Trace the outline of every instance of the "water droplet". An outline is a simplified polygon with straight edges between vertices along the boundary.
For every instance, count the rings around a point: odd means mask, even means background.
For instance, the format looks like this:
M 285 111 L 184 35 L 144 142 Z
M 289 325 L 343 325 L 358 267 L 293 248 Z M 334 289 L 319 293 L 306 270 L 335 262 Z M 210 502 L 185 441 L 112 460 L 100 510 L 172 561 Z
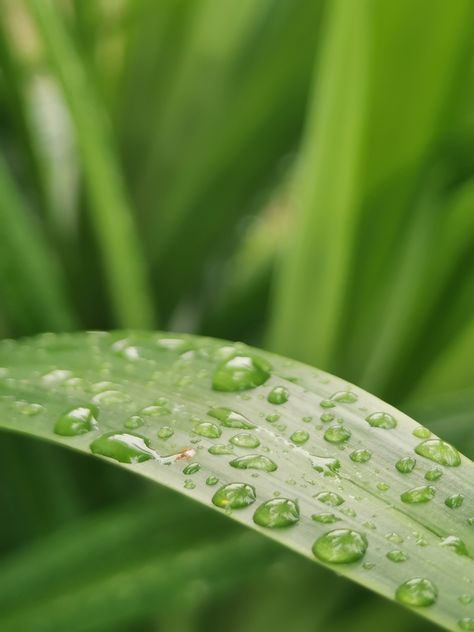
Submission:
M 395 465 L 396 468 L 399 472 L 404 474 L 412 472 L 416 464 L 416 459 L 412 457 L 407 456 L 400 459 Z
M 213 496 L 212 501 L 215 506 L 226 509 L 237 509 L 247 507 L 255 501 L 256 495 L 254 487 L 244 483 L 230 483 L 220 488 Z
M 133 415 L 127 419 L 124 423 L 124 427 L 128 428 L 129 429 L 136 429 L 144 425 L 144 421 L 140 416 L 136 415 Z
M 206 479 L 206 484 L 209 486 L 213 486 L 217 484 L 219 480 L 216 476 L 212 475 Z
M 76 436 L 84 434 L 92 430 L 97 428 L 97 415 L 98 413 L 96 407 L 90 406 L 79 406 L 74 408 L 73 408 L 61 415 L 56 422 L 54 429 L 55 433 L 62 436 Z
M 297 504 L 292 500 L 284 498 L 276 498 L 267 501 L 258 507 L 254 514 L 253 518 L 254 522 L 260 526 L 271 528 L 278 528 L 291 526 L 299 521 L 299 510 Z
M 324 473 L 326 475 L 333 475 L 339 470 L 340 466 L 339 460 L 333 457 L 325 457 L 313 455 L 310 455 L 311 461 L 312 466 L 315 471 Z
M 436 493 L 436 489 L 432 486 L 419 486 L 406 491 L 402 493 L 400 497 L 402 501 L 406 503 L 411 504 L 425 503 L 433 499 Z
M 323 513 L 314 514 L 311 516 L 312 520 L 320 523 L 327 524 L 333 523 L 338 521 L 339 520 L 337 516 L 335 514 L 327 512 L 323 512 Z
M 330 400 L 321 400 L 320 405 L 322 408 L 327 409 L 332 408 L 336 406 L 335 402 L 334 402 Z
M 277 413 L 271 413 L 273 414 L 268 414 L 265 418 L 267 422 L 271 423 L 275 423 L 276 422 L 280 419 L 280 415 Z
M 70 370 L 57 369 L 49 372 L 43 375 L 42 380 L 46 385 L 54 385 L 62 382 L 72 377 Z
M 220 421 L 224 426 L 233 428 L 248 429 L 256 428 L 254 424 L 241 414 L 226 407 L 217 407 L 209 410 L 207 414 L 212 417 Z
M 312 421 L 312 417 L 310 416 L 304 416 L 302 419 L 303 422 L 306 423 L 310 423 Z
M 451 549 L 459 555 L 465 556 L 469 555 L 465 544 L 458 536 L 450 535 L 443 538 L 440 542 L 440 546 L 447 547 Z
M 408 555 L 405 552 L 398 549 L 394 549 L 396 550 L 389 551 L 386 555 L 387 558 L 392 561 L 398 563 L 406 561 L 408 559 Z
M 339 506 L 346 501 L 338 494 L 334 492 L 328 491 L 323 491 L 315 495 L 314 498 L 323 503 L 334 507 Z
M 412 433 L 415 437 L 420 438 L 426 439 L 430 437 L 431 436 L 431 432 L 426 428 L 422 426 L 418 426 Z
M 119 356 L 124 358 L 128 360 L 135 360 L 139 359 L 139 353 L 137 348 L 131 344 L 128 339 L 123 339 L 115 342 L 112 346 L 112 350 Z
M 370 570 L 374 568 L 375 567 L 375 563 L 371 562 L 364 562 L 362 565 L 363 568 L 367 570 Z
M 130 401 L 129 396 L 125 393 L 121 392 L 117 390 L 106 390 L 96 394 L 92 399 L 93 403 L 99 405 L 107 405 L 122 404 Z
M 173 436 L 174 432 L 173 428 L 172 428 L 168 426 L 162 426 L 157 433 L 158 438 L 164 440 L 165 440 Z
M 194 427 L 194 432 L 199 435 L 209 438 L 219 438 L 222 433 L 221 429 L 215 424 L 211 422 L 207 422 L 203 421 L 204 422 L 197 423 Z
M 351 437 L 351 433 L 349 429 L 342 425 L 333 425 L 326 430 L 324 434 L 324 439 L 331 443 L 341 443 L 347 441 Z
M 196 487 L 195 482 L 189 479 L 186 479 L 184 482 L 184 488 L 189 489 L 193 489 Z
M 396 595 L 396 599 L 405 605 L 413 607 L 425 607 L 431 605 L 437 601 L 437 590 L 435 586 L 430 580 L 423 578 L 413 578 L 404 582 L 397 588 Z
M 309 433 L 305 431 L 294 431 L 290 437 L 290 440 L 294 443 L 298 445 L 301 445 L 307 442 L 309 438 Z
M 233 436 L 230 440 L 232 444 L 238 447 L 243 448 L 252 449 L 257 448 L 260 444 L 259 439 L 253 435 L 249 433 L 241 433 Z
M 19 400 L 15 402 L 16 409 L 22 414 L 28 416 L 35 416 L 44 411 L 44 407 L 38 403 L 30 402 Z
M 346 516 L 355 518 L 357 516 L 356 511 L 349 507 L 344 507 L 346 508 L 341 509 L 341 512 L 345 514 Z
M 259 357 L 255 356 L 246 356 L 236 354 L 225 360 L 218 366 L 213 376 L 212 385 L 213 390 L 231 392 L 246 390 L 255 388 L 265 383 L 270 376 L 271 367 L 266 361 Z
M 469 594 L 463 594 L 458 597 L 458 601 L 463 605 L 469 605 L 473 600 L 473 596 Z
M 375 412 L 366 417 L 366 421 L 368 422 L 371 427 L 386 429 L 392 429 L 397 426 L 397 422 L 395 418 L 391 414 L 384 412 Z
M 456 509 L 462 506 L 464 500 L 464 496 L 461 494 L 455 494 L 451 496 L 450 496 L 445 499 L 445 505 L 450 508 L 452 509 Z
M 251 469 L 262 470 L 267 472 L 271 472 L 277 469 L 276 463 L 267 457 L 259 454 L 249 455 L 242 456 L 232 460 L 230 464 L 232 467 L 240 469 Z
M 390 532 L 392 533 L 386 533 L 385 538 L 393 543 L 398 544 L 402 544 L 404 541 L 402 537 L 398 534 L 394 532 Z
M 462 630 L 469 631 L 473 631 L 474 629 L 474 618 L 470 617 L 464 617 L 458 621 L 458 625 Z
M 199 463 L 194 462 L 189 464 L 184 467 L 183 472 L 186 475 L 192 475 L 198 472 L 201 468 Z
M 172 411 L 171 408 L 165 399 L 162 403 L 160 402 L 144 407 L 141 411 L 142 416 L 143 415 L 155 417 L 153 416 L 162 416 L 171 414 Z
M 324 413 L 320 416 L 320 420 L 325 423 L 327 423 L 332 421 L 335 419 L 335 415 L 332 413 Z
M 216 444 L 214 445 L 209 447 L 208 452 L 212 455 L 226 455 L 233 454 L 233 450 L 232 446 L 224 444 Z
M 289 395 L 288 389 L 282 386 L 278 386 L 273 388 L 271 392 L 269 393 L 267 398 L 268 402 L 276 405 L 280 405 L 285 403 L 288 401 Z
M 312 549 L 314 556 L 326 563 L 343 564 L 355 562 L 359 560 L 365 555 L 368 545 L 367 538 L 362 534 L 356 531 L 348 529 L 336 529 L 325 534 L 317 539 L 313 545 Z
M 342 403 L 353 403 L 358 400 L 358 396 L 354 392 L 348 391 L 339 391 L 331 395 L 331 400 L 336 401 Z
M 459 466 L 461 462 L 459 452 L 451 445 L 439 439 L 430 439 L 419 444 L 415 449 L 416 453 L 441 465 L 448 466 Z
M 442 469 L 441 471 L 438 467 L 433 469 L 429 470 L 425 473 L 425 477 L 424 478 L 429 481 L 436 481 L 440 479 L 443 474 Z
M 384 482 L 379 482 L 377 485 L 377 489 L 379 489 L 381 491 L 388 491 L 390 488 L 388 484 Z
M 369 450 L 365 449 L 359 449 L 354 451 L 350 454 L 350 458 L 353 462 L 360 463 L 364 463 L 368 462 L 371 458 L 372 454 Z
M 90 446 L 91 451 L 95 454 L 111 458 L 123 463 L 137 463 L 157 458 L 156 452 L 150 448 L 150 442 L 148 438 L 130 433 L 109 432 L 94 440 Z

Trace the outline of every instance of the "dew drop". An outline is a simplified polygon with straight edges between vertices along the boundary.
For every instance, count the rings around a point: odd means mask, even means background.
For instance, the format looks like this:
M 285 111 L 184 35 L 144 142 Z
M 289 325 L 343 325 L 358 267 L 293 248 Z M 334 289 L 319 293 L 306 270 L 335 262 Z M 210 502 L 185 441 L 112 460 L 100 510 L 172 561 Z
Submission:
M 322 512 L 324 513 L 313 514 L 311 517 L 313 521 L 318 522 L 324 524 L 328 524 L 337 522 L 339 520 L 337 516 L 335 514 L 327 512 Z
M 310 455 L 312 467 L 315 471 L 323 473 L 326 475 L 334 475 L 340 468 L 340 461 L 333 457 L 325 457 L 313 455 Z
M 451 496 L 450 496 L 445 499 L 445 505 L 451 509 L 456 509 L 462 506 L 464 500 L 464 496 L 461 494 L 455 494 Z
M 458 625 L 460 629 L 467 631 L 473 631 L 474 629 L 474 618 L 470 617 L 464 617 L 458 621 Z
M 233 454 L 233 450 L 232 446 L 224 444 L 216 444 L 214 445 L 209 447 L 208 452 L 212 455 L 226 455 Z
M 349 429 L 342 425 L 333 425 L 328 428 L 324 434 L 324 439 L 329 442 L 338 444 L 347 441 L 351 437 L 351 433 Z
M 325 409 L 334 408 L 336 405 L 334 401 L 328 400 L 322 400 L 321 399 L 320 406 Z
M 259 357 L 251 355 L 242 355 L 236 354 L 225 360 L 217 367 L 214 373 L 212 381 L 212 388 L 217 391 L 232 392 L 253 389 L 263 384 L 270 378 L 271 367 L 266 361 Z
M 29 402 L 21 400 L 15 402 L 15 406 L 18 411 L 22 414 L 26 416 L 35 416 L 44 411 L 44 407 L 40 403 Z
M 239 457 L 230 461 L 230 465 L 235 468 L 240 469 L 251 469 L 262 470 L 267 472 L 271 472 L 277 470 L 277 464 L 273 461 L 267 457 L 263 455 L 256 454 L 254 455 L 247 455 Z
M 184 481 L 184 485 L 183 485 L 185 489 L 193 489 L 196 487 L 195 482 L 189 479 L 187 479 Z
M 390 488 L 388 484 L 384 482 L 379 482 L 376 487 L 381 491 L 388 491 Z
M 288 401 L 289 395 L 288 389 L 282 386 L 278 386 L 273 388 L 271 392 L 269 393 L 267 398 L 268 402 L 276 405 L 280 405 L 285 403 Z
M 108 432 L 99 437 L 92 442 L 90 446 L 91 451 L 95 454 L 111 458 L 123 463 L 137 463 L 157 458 L 156 452 L 150 448 L 150 442 L 148 438 L 130 433 Z
M 334 492 L 328 491 L 320 492 L 314 496 L 315 499 L 327 505 L 335 507 L 339 506 L 346 501 L 338 494 Z
M 358 396 L 354 392 L 348 391 L 339 391 L 331 395 L 331 400 L 341 403 L 354 403 L 358 400 Z
M 230 483 L 220 488 L 213 496 L 212 501 L 215 506 L 226 509 L 238 509 L 246 507 L 253 503 L 256 498 L 255 488 L 245 483 Z
M 272 414 L 268 414 L 265 418 L 267 422 L 271 423 L 275 423 L 280 419 L 280 415 L 277 413 L 270 413 Z
M 221 429 L 215 424 L 211 422 L 207 422 L 203 421 L 195 425 L 193 429 L 195 433 L 201 436 L 208 438 L 219 438 L 222 433 Z
M 375 412 L 366 417 L 366 420 L 371 427 L 386 429 L 392 429 L 397 426 L 397 422 L 395 418 L 391 414 L 384 412 Z
M 164 440 L 165 440 L 173 436 L 174 432 L 173 428 L 169 426 L 162 426 L 157 433 L 158 438 Z
M 412 434 L 416 437 L 419 438 L 426 439 L 430 437 L 431 436 L 431 432 L 426 428 L 422 426 L 416 427 Z
M 436 481 L 440 479 L 442 477 L 443 473 L 439 468 L 434 468 L 432 469 L 427 471 L 425 474 L 424 478 L 429 481 Z
M 410 504 L 414 504 L 425 503 L 433 499 L 436 493 L 436 489 L 432 486 L 419 486 L 406 491 L 402 493 L 400 497 L 403 502 Z
M 279 528 L 291 526 L 298 522 L 300 516 L 297 504 L 292 500 L 284 498 L 276 498 L 267 501 L 258 507 L 254 514 L 253 519 L 256 524 L 263 527 L 274 528 Z
M 153 404 L 145 407 L 141 410 L 141 414 L 147 416 L 155 417 L 156 416 L 163 416 L 171 414 L 172 411 L 168 403 L 166 402 Z
M 220 421 L 224 426 L 234 428 L 247 429 L 251 429 L 255 428 L 255 424 L 251 423 L 248 419 L 241 414 L 226 407 L 217 407 L 209 410 L 207 414 L 212 417 Z
M 309 433 L 305 431 L 294 431 L 290 437 L 290 440 L 297 445 L 301 445 L 307 442 L 309 438 Z
M 124 427 L 128 428 L 129 429 L 136 429 L 144 425 L 144 421 L 140 416 L 136 415 L 131 415 L 124 423 Z
M 458 597 L 458 601 L 463 605 L 469 605 L 473 600 L 473 596 L 469 594 L 463 594 Z
M 184 467 L 183 472 L 186 475 L 192 475 L 198 472 L 201 468 L 200 464 L 195 462 L 191 463 L 190 463 Z
M 97 418 L 98 412 L 95 406 L 79 406 L 74 408 L 73 408 L 61 415 L 56 422 L 54 428 L 55 433 L 62 436 L 76 436 L 84 434 L 97 428 Z
M 412 472 L 416 464 L 416 459 L 412 457 L 407 456 L 398 460 L 395 466 L 400 473 L 405 474 Z
M 459 452 L 451 445 L 439 439 L 430 439 L 419 444 L 415 449 L 416 453 L 441 465 L 448 466 L 459 466 L 461 462 Z
M 406 561 L 408 559 L 408 555 L 405 552 L 398 549 L 396 549 L 389 551 L 386 555 L 386 557 L 391 561 L 398 563 Z
M 361 559 L 365 555 L 368 545 L 367 538 L 362 534 L 356 531 L 347 529 L 336 529 L 325 534 L 317 539 L 313 545 L 312 549 L 314 556 L 326 563 L 343 564 L 356 562 Z
M 372 454 L 369 450 L 365 449 L 359 449 L 354 451 L 350 454 L 350 458 L 353 462 L 360 463 L 364 463 L 368 462 L 371 458 Z
M 320 420 L 324 423 L 327 423 L 332 421 L 335 419 L 335 415 L 332 413 L 324 413 L 320 416 Z
M 260 443 L 259 439 L 255 436 L 249 433 L 240 433 L 233 436 L 230 440 L 232 444 L 236 446 L 241 448 L 252 449 L 259 447 Z
M 450 535 L 443 538 L 440 542 L 440 546 L 446 547 L 451 549 L 459 555 L 465 556 L 469 555 L 465 544 L 458 536 Z
M 209 486 L 213 486 L 217 484 L 219 480 L 216 476 L 212 475 L 206 479 L 206 484 Z
M 393 543 L 398 544 L 402 544 L 404 541 L 402 537 L 398 534 L 394 532 L 390 532 L 392 533 L 386 533 L 385 538 Z
M 423 578 L 413 578 L 406 581 L 399 586 L 396 591 L 396 599 L 405 605 L 413 607 L 426 607 L 435 603 L 437 599 L 437 590 L 435 586 L 430 580 Z
M 123 404 L 131 400 L 126 393 L 111 389 L 113 390 L 107 390 L 97 393 L 92 399 L 93 403 L 99 405 L 106 405 Z

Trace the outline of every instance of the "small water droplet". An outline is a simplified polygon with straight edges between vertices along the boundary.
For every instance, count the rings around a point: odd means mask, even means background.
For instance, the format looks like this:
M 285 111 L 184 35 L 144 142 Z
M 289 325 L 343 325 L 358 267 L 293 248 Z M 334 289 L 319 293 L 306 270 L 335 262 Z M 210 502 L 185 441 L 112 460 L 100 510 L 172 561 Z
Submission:
M 309 438 L 309 433 L 305 431 L 294 431 L 290 437 L 290 440 L 294 443 L 298 445 L 301 445 L 307 442 Z
M 473 631 L 474 629 L 474 618 L 470 617 L 464 617 L 459 620 L 458 621 L 458 625 L 462 630 L 469 631 Z
M 267 422 L 271 423 L 275 423 L 276 422 L 280 419 L 280 415 L 277 413 L 271 413 L 273 414 L 268 414 L 265 418 Z
M 148 438 L 142 436 L 129 433 L 114 432 L 113 431 L 104 434 L 93 441 L 90 446 L 91 451 L 95 454 L 111 458 L 123 463 L 138 463 L 157 458 L 156 452 L 150 448 L 150 442 Z
M 267 400 L 271 403 L 276 405 L 280 405 L 285 403 L 288 401 L 289 395 L 288 389 L 282 386 L 275 386 L 272 390 L 268 395 Z
M 425 503 L 432 500 L 436 493 L 436 489 L 432 486 L 419 486 L 406 491 L 402 493 L 400 497 L 403 502 L 410 504 L 414 504 Z
M 219 438 L 222 433 L 221 429 L 215 424 L 211 422 L 207 422 L 203 421 L 195 424 L 193 429 L 195 433 L 201 436 L 208 438 Z
M 189 479 L 186 479 L 184 482 L 184 488 L 189 489 L 193 489 L 196 487 L 195 482 Z
M 456 509 L 462 506 L 464 500 L 464 496 L 461 494 L 455 494 L 451 496 L 450 496 L 445 499 L 445 505 L 450 508 L 452 509 Z
M 314 496 L 315 499 L 323 503 L 334 507 L 339 506 L 346 501 L 338 494 L 334 492 L 328 491 L 320 492 Z
M 339 391 L 331 395 L 331 400 L 342 403 L 354 403 L 358 401 L 358 397 L 355 392 L 349 391 Z
M 267 457 L 263 455 L 256 454 L 254 455 L 247 455 L 239 457 L 230 461 L 230 465 L 235 468 L 240 469 L 251 469 L 262 470 L 267 472 L 271 472 L 277 470 L 277 464 L 273 461 Z
M 406 561 L 408 559 L 408 555 L 405 552 L 398 549 L 397 549 L 389 551 L 386 555 L 386 557 L 391 561 L 398 563 Z
M 422 426 L 418 426 L 412 433 L 415 437 L 420 438 L 426 439 L 430 437 L 431 436 L 431 432 L 426 428 Z
M 122 404 L 130 401 L 129 396 L 125 393 L 121 392 L 117 390 L 106 390 L 96 394 L 92 399 L 92 403 L 99 405 L 107 405 Z
M 310 455 L 311 461 L 312 466 L 315 471 L 323 473 L 326 475 L 334 475 L 340 468 L 340 461 L 333 457 L 325 457 L 313 455 Z
M 469 594 L 463 594 L 458 597 L 458 601 L 463 605 L 469 605 L 473 600 L 473 596 Z
M 346 529 L 336 529 L 325 534 L 317 539 L 313 545 L 312 549 L 314 556 L 326 563 L 343 564 L 355 562 L 359 560 L 365 555 L 368 545 L 367 537 L 357 531 Z
M 128 428 L 129 429 L 136 429 L 144 425 L 144 421 L 140 416 L 136 415 L 131 415 L 124 423 L 124 427 Z
M 220 488 L 213 496 L 212 501 L 215 506 L 226 509 L 237 509 L 247 507 L 255 501 L 256 497 L 256 493 L 254 487 L 244 483 L 230 483 Z
M 276 498 L 267 501 L 258 507 L 254 514 L 253 518 L 254 522 L 260 526 L 270 528 L 279 528 L 291 526 L 299 521 L 299 510 L 297 504 L 292 500 L 284 498 Z
M 233 436 L 230 440 L 232 444 L 236 446 L 241 448 L 252 449 L 259 447 L 260 443 L 259 439 L 255 436 L 249 433 L 240 433 Z
M 220 421 L 224 426 L 233 428 L 246 429 L 251 429 L 255 428 L 255 424 L 251 423 L 248 419 L 241 414 L 226 407 L 217 407 L 209 410 L 207 414 L 212 417 Z
M 383 482 L 379 482 L 377 485 L 377 489 L 378 489 L 381 491 L 387 491 L 391 488 L 390 487 L 387 483 Z
M 157 403 L 144 407 L 141 411 L 142 415 L 154 417 L 157 416 L 163 416 L 171 414 L 172 411 L 171 408 L 166 400 L 162 401 L 162 402 L 158 401 Z
M 429 481 L 436 481 L 440 479 L 442 477 L 443 473 L 439 468 L 434 468 L 432 469 L 427 471 L 425 474 L 424 478 Z
M 97 418 L 98 412 L 95 406 L 79 406 L 69 410 L 60 416 L 56 422 L 54 428 L 55 433 L 62 436 L 76 436 L 84 434 L 97 428 Z
M 189 464 L 184 467 L 183 472 L 186 475 L 192 475 L 198 472 L 201 468 L 200 464 L 195 462 Z
M 349 429 L 342 425 L 333 425 L 326 430 L 324 434 L 324 439 L 331 443 L 342 443 L 346 441 L 351 437 L 351 433 Z
M 310 416 L 304 416 L 302 419 L 303 422 L 306 423 L 310 423 L 312 421 L 312 417 Z
M 332 421 L 335 419 L 335 415 L 332 413 L 324 413 L 320 416 L 320 420 L 324 423 L 327 423 Z
M 405 541 L 404 540 L 400 535 L 394 532 L 390 532 L 392 533 L 386 533 L 385 538 L 393 543 L 397 544 L 401 544 Z
M 225 360 L 217 367 L 214 373 L 212 383 L 212 388 L 217 391 L 232 392 L 253 389 L 263 384 L 270 378 L 271 367 L 266 361 L 259 357 L 251 355 L 242 355 L 236 354 Z
M 139 353 L 137 348 L 131 344 L 128 339 L 122 339 L 117 341 L 112 345 L 112 349 L 115 354 L 128 360 L 135 360 L 139 359 Z
M 375 412 L 366 417 L 366 421 L 368 422 L 371 427 L 386 429 L 392 429 L 397 426 L 397 422 L 395 418 L 391 414 L 384 412 Z
M 212 475 L 206 479 L 206 483 L 208 486 L 212 486 L 216 485 L 219 481 L 219 480 L 216 476 Z
M 158 438 L 165 440 L 173 436 L 174 432 L 173 428 L 169 426 L 162 426 L 157 433 Z
M 365 449 L 359 449 L 354 451 L 350 454 L 350 458 L 353 462 L 360 463 L 364 463 L 368 462 L 371 458 L 372 454 L 369 450 Z
M 439 439 L 430 439 L 419 444 L 415 449 L 416 453 L 441 465 L 448 466 L 459 466 L 461 462 L 459 452 L 451 445 Z
M 406 581 L 399 586 L 396 591 L 396 599 L 405 605 L 413 607 L 426 607 L 435 603 L 437 599 L 437 590 L 434 584 L 428 579 L 415 577 Z
M 458 536 L 450 535 L 443 538 L 440 542 L 440 546 L 446 547 L 451 549 L 459 555 L 465 556 L 469 555 L 465 544 Z
M 341 509 L 341 512 L 346 515 L 346 516 L 355 518 L 357 516 L 356 511 L 349 507 L 344 507 L 346 508 Z
M 214 445 L 209 447 L 208 452 L 212 455 L 226 455 L 233 454 L 233 450 L 232 446 L 224 444 L 216 444 Z
M 43 383 L 47 385 L 54 385 L 63 382 L 73 376 L 69 370 L 55 369 L 43 375 L 42 378 Z
M 320 405 L 322 408 L 327 409 L 332 408 L 336 406 L 335 402 L 330 400 L 321 400 Z
M 405 474 L 412 472 L 416 464 L 416 459 L 412 457 L 407 456 L 398 460 L 395 466 L 400 473 Z
M 29 402 L 21 400 L 17 400 L 15 404 L 16 409 L 22 414 L 26 416 L 35 416 L 39 414 L 45 410 L 43 406 L 39 403 Z
M 327 524 L 333 523 L 338 521 L 339 519 L 334 513 L 324 512 L 322 513 L 314 514 L 311 516 L 312 520 L 320 523 Z

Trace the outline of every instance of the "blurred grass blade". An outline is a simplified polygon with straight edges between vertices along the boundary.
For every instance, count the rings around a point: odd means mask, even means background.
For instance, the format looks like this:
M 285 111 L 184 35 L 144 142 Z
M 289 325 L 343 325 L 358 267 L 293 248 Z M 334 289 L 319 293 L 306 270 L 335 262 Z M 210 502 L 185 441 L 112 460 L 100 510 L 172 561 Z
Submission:
M 166 334 L 94 333 L 57 336 L 50 334 L 20 342 L 6 341 L 0 345 L 0 366 L 5 367 L 0 382 L 0 427 L 41 437 L 87 453 L 91 451 L 145 477 L 150 478 L 229 515 L 302 554 L 387 597 L 417 607 L 417 611 L 438 624 L 454 630 L 460 618 L 473 615 L 474 603 L 463 605 L 457 598 L 471 591 L 473 502 L 472 491 L 473 463 L 405 415 L 354 386 L 302 364 L 242 345 L 204 338 Z M 107 592 L 115 587 L 114 579 L 100 590 Z M 409 469 L 395 466 L 403 458 Z
M 77 142 L 82 155 L 82 162 L 91 212 L 91 219 L 101 251 L 110 294 L 115 311 L 116 322 L 122 326 L 147 328 L 153 325 L 153 310 L 146 277 L 146 270 L 119 166 L 112 148 L 111 132 L 104 108 L 94 92 L 94 87 L 88 77 L 82 62 L 62 21 L 56 4 L 47 0 L 27 0 L 27 6 L 36 25 L 43 45 L 62 88 L 75 126 Z
M 2 158 L 0 156 L 0 249 L 2 253 L 0 260 L 0 292 L 5 312 L 15 326 L 21 325 L 23 333 L 46 329 L 57 331 L 74 329 L 75 322 L 57 263 L 49 251 L 49 247 L 34 218 L 25 207 L 21 198 Z

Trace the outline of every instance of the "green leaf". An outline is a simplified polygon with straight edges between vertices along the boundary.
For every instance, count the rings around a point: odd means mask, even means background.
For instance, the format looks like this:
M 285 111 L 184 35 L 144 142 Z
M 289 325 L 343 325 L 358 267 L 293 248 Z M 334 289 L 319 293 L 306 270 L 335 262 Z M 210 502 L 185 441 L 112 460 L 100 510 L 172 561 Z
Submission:
M 84 452 L 92 452 L 141 475 L 161 483 L 214 508 L 387 597 L 416 607 L 416 611 L 446 628 L 455 629 L 459 619 L 473 615 L 474 603 L 463 605 L 458 597 L 472 593 L 473 519 L 472 493 L 473 463 L 399 411 L 346 382 L 302 364 L 237 343 L 174 334 L 112 333 L 93 332 L 86 334 L 47 335 L 18 342 L 4 341 L 0 346 L 0 366 L 4 367 L 0 384 L 0 427 L 44 438 Z M 396 463 L 407 456 L 416 463 L 410 471 Z

